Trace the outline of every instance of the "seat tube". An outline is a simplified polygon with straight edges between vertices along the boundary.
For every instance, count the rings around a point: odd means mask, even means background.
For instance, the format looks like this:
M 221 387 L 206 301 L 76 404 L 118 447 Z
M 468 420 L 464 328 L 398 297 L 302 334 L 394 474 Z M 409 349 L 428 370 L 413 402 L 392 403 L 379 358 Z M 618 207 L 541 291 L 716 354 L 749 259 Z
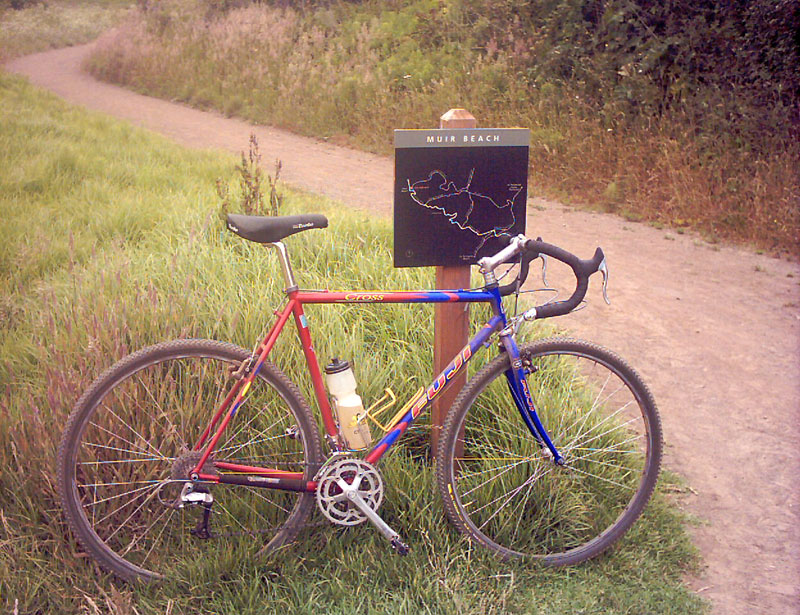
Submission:
M 295 300 L 293 311 L 298 332 L 317 401 L 321 412 L 326 433 L 334 443 L 338 440 L 338 431 L 333 416 L 315 350 L 311 338 L 306 318 L 301 301 Z M 289 295 L 296 297 L 296 292 Z

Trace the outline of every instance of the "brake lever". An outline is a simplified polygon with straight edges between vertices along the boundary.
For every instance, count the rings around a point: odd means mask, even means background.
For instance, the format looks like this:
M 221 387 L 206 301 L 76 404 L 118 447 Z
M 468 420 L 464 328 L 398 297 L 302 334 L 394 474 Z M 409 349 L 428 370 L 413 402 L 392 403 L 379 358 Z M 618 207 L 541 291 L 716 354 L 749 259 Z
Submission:
M 605 257 L 602 261 L 598 267 L 598 271 L 600 271 L 603 277 L 603 282 L 602 291 L 604 300 L 608 306 L 610 305 L 610 301 L 607 294 L 609 273 Z
M 539 256 L 542 260 L 542 278 L 544 286 L 547 287 L 548 285 L 546 277 L 548 255 L 539 253 Z M 537 242 L 542 242 L 543 240 L 541 236 L 537 237 Z
M 547 264 L 548 256 L 544 254 L 540 254 L 539 256 L 542 260 L 542 278 L 544 286 L 547 287 L 548 285 L 546 277 L 547 269 Z

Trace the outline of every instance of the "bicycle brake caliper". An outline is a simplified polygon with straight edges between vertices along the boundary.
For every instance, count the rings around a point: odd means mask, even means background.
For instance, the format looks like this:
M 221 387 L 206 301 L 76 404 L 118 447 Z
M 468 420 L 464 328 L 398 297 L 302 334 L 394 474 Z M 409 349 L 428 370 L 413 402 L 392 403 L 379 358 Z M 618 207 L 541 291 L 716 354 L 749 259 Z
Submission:
M 251 356 L 241 362 L 238 367 L 231 366 L 229 369 L 229 373 L 231 377 L 237 380 L 242 380 L 249 372 L 251 368 L 253 361 L 253 357 Z

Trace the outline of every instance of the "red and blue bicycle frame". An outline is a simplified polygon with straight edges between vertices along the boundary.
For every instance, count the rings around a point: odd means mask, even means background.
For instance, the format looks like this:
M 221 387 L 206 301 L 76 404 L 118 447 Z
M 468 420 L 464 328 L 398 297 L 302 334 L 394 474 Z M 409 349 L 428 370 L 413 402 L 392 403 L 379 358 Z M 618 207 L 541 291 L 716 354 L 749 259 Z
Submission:
M 282 311 L 276 312 L 277 320 L 255 352 L 255 362 L 250 365 L 250 371 L 233 385 L 193 449 L 205 451 L 192 474 L 192 479 L 223 484 L 240 484 L 293 491 L 314 492 L 317 482 L 305 480 L 302 473 L 230 463 L 214 460 L 213 465 L 222 473 L 211 475 L 202 470 L 223 432 L 246 400 L 248 390 L 290 317 L 294 318 L 329 442 L 338 443 L 338 430 L 329 402 L 304 310 L 305 304 L 444 303 L 482 302 L 491 304 L 493 315 L 433 381 L 408 401 L 404 407 L 408 409 L 390 428 L 364 459 L 374 465 L 464 367 L 483 345 L 496 333 L 500 333 L 503 349 L 511 359 L 511 367 L 506 373 L 509 389 L 524 421 L 534 438 L 549 449 L 558 463 L 561 459 L 540 421 L 525 380 L 525 373 L 514 337 L 507 330 L 508 322 L 497 285 L 480 290 L 400 291 L 393 292 L 375 291 L 340 292 L 294 290 L 288 293 L 288 302 Z

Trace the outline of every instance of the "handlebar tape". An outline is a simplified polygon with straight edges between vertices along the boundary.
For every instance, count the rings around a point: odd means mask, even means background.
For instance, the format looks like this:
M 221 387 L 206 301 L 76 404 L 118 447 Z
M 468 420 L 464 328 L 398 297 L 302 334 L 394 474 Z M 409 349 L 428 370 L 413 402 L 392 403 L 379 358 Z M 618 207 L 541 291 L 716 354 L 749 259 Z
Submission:
M 582 260 L 573 254 L 554 245 L 539 240 L 528 241 L 521 255 L 520 270 L 515 280 L 509 284 L 500 287 L 499 291 L 502 297 L 518 291 L 528 275 L 530 262 L 543 254 L 547 255 L 568 265 L 576 276 L 576 288 L 572 295 L 566 300 L 547 304 L 536 308 L 536 315 L 537 319 L 545 318 L 567 314 L 576 308 L 583 300 L 588 288 L 589 277 L 597 271 L 605 257 L 602 249 L 598 247 L 590 260 Z
M 575 292 L 566 300 L 547 304 L 536 308 L 536 315 L 537 319 L 563 315 L 572 311 L 583 301 L 588 287 L 589 277 L 597 271 L 605 257 L 602 249 L 598 247 L 590 260 L 581 260 L 576 256 L 556 246 L 537 241 L 529 243 L 526 249 L 545 254 L 570 266 L 577 279 Z

